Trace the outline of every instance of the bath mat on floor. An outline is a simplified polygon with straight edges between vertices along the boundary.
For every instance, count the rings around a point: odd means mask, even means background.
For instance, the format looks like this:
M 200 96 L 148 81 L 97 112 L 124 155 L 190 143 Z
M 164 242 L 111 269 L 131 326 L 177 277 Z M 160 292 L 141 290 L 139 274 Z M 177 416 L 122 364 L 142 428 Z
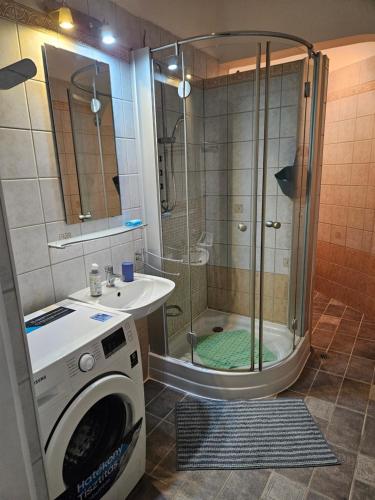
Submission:
M 177 470 L 216 469 L 244 469 L 305 467 L 335 465 L 339 463 L 310 414 L 303 400 L 295 399 L 274 399 L 276 400 L 226 401 L 184 401 L 176 403 L 176 424 Z
M 196 348 L 196 352 L 205 366 L 216 368 L 230 369 L 249 366 L 250 362 L 250 334 L 248 330 L 243 329 L 241 330 L 227 331 L 198 337 L 198 342 Z M 263 362 L 275 361 L 277 358 L 273 352 L 263 346 Z M 259 344 L 256 340 L 255 347 L 255 362 L 258 363 L 259 359 Z

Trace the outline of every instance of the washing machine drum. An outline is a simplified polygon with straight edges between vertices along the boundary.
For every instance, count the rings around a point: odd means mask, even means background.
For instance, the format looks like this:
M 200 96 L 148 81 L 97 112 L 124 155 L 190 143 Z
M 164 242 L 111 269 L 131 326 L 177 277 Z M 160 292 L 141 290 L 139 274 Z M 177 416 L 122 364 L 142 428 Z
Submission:
M 51 497 L 61 499 L 78 499 L 95 500 L 101 498 L 124 472 L 136 445 L 142 424 L 142 418 L 138 410 L 140 404 L 138 392 L 133 381 L 124 375 L 109 375 L 93 383 L 73 400 L 60 418 L 47 444 L 46 451 L 47 476 Z

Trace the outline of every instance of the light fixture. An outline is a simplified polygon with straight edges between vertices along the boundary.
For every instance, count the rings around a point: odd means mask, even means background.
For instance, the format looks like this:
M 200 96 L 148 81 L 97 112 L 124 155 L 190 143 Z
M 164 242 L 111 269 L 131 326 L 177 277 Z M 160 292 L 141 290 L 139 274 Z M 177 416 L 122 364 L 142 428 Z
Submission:
M 63 4 L 58 10 L 58 18 L 59 26 L 63 29 L 67 30 L 71 30 L 74 26 L 73 17 L 72 18 L 72 13 L 69 7 L 67 7 L 64 2 Z
M 192 78 L 192 76 L 189 72 L 188 74 L 187 72 L 186 77 L 187 80 L 191 80 Z
M 168 70 L 173 71 L 177 70 L 178 68 L 178 58 L 175 54 L 168 59 Z
M 104 23 L 101 27 L 101 34 L 102 42 L 107 45 L 111 45 L 111 44 L 115 43 L 116 39 L 110 26 L 108 23 Z

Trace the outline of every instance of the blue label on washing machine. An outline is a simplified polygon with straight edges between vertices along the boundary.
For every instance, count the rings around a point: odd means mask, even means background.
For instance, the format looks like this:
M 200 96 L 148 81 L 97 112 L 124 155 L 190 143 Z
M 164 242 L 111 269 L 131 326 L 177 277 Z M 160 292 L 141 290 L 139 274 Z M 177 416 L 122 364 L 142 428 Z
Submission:
M 56 500 L 99 500 L 104 494 L 110 490 L 112 486 L 120 477 L 124 471 L 129 460 L 136 445 L 142 426 L 143 419 L 141 418 L 126 435 L 120 444 L 108 454 L 106 458 L 99 463 L 91 473 L 82 477 L 76 484 L 69 485 L 68 489 L 56 498 Z
M 97 321 L 104 322 L 114 317 L 108 314 L 102 313 L 98 313 L 90 317 L 92 319 Z

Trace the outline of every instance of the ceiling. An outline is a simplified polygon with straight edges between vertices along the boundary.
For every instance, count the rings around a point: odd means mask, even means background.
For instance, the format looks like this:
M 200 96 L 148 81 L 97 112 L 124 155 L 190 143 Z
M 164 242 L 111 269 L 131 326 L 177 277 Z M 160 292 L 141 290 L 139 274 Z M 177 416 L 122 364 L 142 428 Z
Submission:
M 186 38 L 196 35 L 221 31 L 244 30 L 263 30 L 278 31 L 293 34 L 315 43 L 346 37 L 371 34 L 375 37 L 375 0 L 222 0 L 115 0 L 117 4 L 125 8 L 133 14 L 156 24 L 180 38 Z M 229 45 L 221 43 L 205 48 L 221 62 L 245 58 L 251 56 L 251 48 L 248 43 L 240 43 L 236 42 Z

